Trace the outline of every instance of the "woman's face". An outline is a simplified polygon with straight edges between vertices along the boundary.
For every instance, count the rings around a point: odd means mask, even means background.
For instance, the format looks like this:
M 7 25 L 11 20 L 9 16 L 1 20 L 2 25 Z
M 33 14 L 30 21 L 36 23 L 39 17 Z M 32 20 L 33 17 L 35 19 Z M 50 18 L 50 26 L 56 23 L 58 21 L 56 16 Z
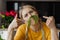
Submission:
M 36 11 L 29 7 L 25 7 L 27 8 L 23 8 L 22 12 L 22 16 L 24 21 L 27 22 L 29 18 L 33 15 L 37 15 L 38 17 L 38 15 L 37 11 Z M 34 24 L 35 23 L 33 19 L 31 19 L 32 24 Z

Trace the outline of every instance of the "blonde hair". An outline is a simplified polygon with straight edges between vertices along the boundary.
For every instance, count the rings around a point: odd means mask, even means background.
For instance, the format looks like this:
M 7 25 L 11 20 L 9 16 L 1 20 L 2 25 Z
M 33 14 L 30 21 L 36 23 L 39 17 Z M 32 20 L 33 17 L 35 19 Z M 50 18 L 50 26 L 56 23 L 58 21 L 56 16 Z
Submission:
M 19 7 L 19 15 L 20 13 L 19 17 L 22 18 L 23 18 L 22 15 L 22 11 L 23 9 L 29 7 L 27 8 L 32 8 L 34 10 L 38 12 L 36 8 L 34 6 L 28 5 L 21 5 L 23 6 Z

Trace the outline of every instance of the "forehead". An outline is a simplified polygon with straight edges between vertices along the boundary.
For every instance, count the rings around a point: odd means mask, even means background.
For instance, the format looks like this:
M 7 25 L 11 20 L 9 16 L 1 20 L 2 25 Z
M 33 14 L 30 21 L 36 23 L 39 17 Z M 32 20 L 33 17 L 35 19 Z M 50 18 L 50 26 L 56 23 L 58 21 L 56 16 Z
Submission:
M 31 10 L 35 9 L 36 8 L 30 5 L 25 5 L 27 6 L 23 6 L 23 12 L 27 12 Z M 33 8 L 33 9 L 32 9 L 32 8 Z
M 26 13 L 30 11 L 33 11 L 33 9 L 29 7 L 25 7 L 27 8 L 23 8 L 22 13 Z

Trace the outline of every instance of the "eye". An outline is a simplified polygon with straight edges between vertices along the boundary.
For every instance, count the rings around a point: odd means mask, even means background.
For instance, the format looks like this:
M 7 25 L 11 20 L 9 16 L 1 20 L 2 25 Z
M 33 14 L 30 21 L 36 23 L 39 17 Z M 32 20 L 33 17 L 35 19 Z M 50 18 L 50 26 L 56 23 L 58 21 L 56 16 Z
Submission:
M 29 14 L 25 14 L 25 17 L 29 16 L 27 15 Z
M 33 11 L 29 11 L 29 14 L 33 13 Z

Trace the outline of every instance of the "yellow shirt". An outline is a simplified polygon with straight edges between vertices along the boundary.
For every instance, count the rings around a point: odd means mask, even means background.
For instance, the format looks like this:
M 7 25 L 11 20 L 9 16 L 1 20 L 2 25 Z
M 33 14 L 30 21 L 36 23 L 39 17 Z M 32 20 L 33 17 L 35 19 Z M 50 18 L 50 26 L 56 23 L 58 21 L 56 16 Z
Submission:
M 25 40 L 25 34 L 26 28 L 26 24 L 22 24 L 24 25 L 21 25 L 18 29 L 14 38 L 14 40 Z M 35 32 L 31 29 L 29 29 L 28 34 L 28 40 L 42 40 L 42 33 L 40 29 L 38 32 Z M 51 34 L 50 29 L 45 25 L 47 24 L 43 23 L 43 27 L 42 27 L 44 31 L 44 35 L 46 39 L 47 40 L 51 40 Z

